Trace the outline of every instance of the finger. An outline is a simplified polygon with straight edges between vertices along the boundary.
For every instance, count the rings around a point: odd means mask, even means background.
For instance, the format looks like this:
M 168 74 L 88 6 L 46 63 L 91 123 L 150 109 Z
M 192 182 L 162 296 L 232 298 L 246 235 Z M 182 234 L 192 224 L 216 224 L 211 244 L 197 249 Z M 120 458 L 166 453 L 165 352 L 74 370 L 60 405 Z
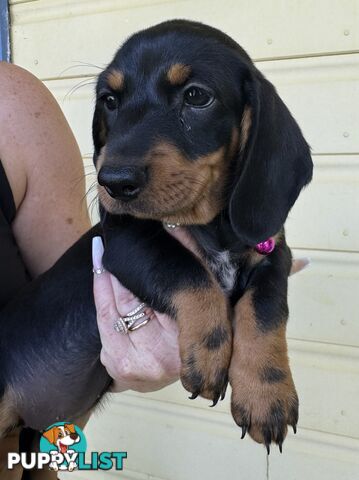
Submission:
M 182 245 L 188 249 L 197 256 L 199 257 L 200 255 L 197 244 L 187 231 L 183 228 L 179 227 L 171 228 L 167 228 L 169 227 L 165 226 L 166 231 L 172 236 L 178 240 Z
M 128 290 L 112 275 L 110 275 L 111 284 L 113 289 L 116 307 L 116 308 L 120 315 L 124 317 L 141 304 L 141 300 L 136 297 Z M 149 336 L 154 336 L 158 335 L 161 328 L 156 315 L 150 307 L 146 306 L 143 311 L 145 315 L 143 319 L 139 319 L 136 323 L 137 324 L 145 320 L 145 317 L 149 319 L 148 323 L 139 329 L 129 332 L 130 336 L 129 340 L 131 341 L 135 338 L 138 345 L 140 344 L 143 339 Z M 136 343 L 132 345 L 136 348 Z
M 105 271 L 99 275 L 94 273 L 94 297 L 97 314 L 97 319 L 99 331 L 102 342 L 111 342 L 119 345 L 119 342 L 128 342 L 127 336 L 118 334 L 114 329 L 114 323 L 119 314 L 117 310 L 111 281 L 111 277 L 109 273 Z M 102 269 L 102 258 L 104 250 L 101 237 L 94 237 L 92 244 L 92 256 L 94 269 Z
M 96 308 L 98 313 L 102 312 L 111 307 L 115 307 L 112 286 L 109 273 L 103 270 L 102 259 L 104 249 L 101 237 L 94 237 L 92 241 L 92 251 L 93 269 L 104 272 L 100 274 L 94 274 L 94 295 Z
M 115 301 L 117 309 L 120 315 L 124 317 L 142 303 L 134 294 L 127 289 L 112 275 L 110 275 L 111 282 L 114 294 Z
M 151 352 L 156 349 L 158 343 L 162 338 L 162 328 L 158 321 L 157 316 L 154 312 L 150 307 L 146 307 L 144 311 L 145 316 L 137 321 L 136 324 L 140 323 L 146 319 L 149 321 L 146 324 L 139 328 L 130 332 L 131 339 L 134 340 L 133 346 L 137 349 L 147 349 Z
M 290 275 L 294 275 L 294 274 L 299 272 L 306 268 L 310 265 L 311 261 L 308 257 L 302 257 L 304 258 L 294 259 L 292 262 L 292 266 L 291 270 Z
M 178 337 L 178 326 L 175 320 L 166 314 L 164 314 L 160 313 L 156 311 L 153 313 L 155 313 L 157 320 L 161 327 L 162 328 L 167 331 L 177 335 Z

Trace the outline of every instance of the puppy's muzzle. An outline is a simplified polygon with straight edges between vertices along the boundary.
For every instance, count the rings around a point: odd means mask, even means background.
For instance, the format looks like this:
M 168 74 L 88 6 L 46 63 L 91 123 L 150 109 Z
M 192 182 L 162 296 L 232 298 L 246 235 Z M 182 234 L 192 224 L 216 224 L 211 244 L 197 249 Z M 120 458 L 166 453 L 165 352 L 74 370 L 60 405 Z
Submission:
M 108 166 L 102 166 L 98 174 L 98 183 L 103 186 L 111 197 L 124 201 L 129 201 L 137 198 L 147 183 L 147 173 L 145 167 L 131 166 L 116 167 Z

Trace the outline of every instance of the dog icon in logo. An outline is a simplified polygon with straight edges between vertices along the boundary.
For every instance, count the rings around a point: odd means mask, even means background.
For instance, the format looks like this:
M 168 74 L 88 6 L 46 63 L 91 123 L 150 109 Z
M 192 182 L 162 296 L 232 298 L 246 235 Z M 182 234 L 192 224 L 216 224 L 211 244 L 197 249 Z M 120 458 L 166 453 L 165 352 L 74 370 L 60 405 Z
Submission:
M 43 432 L 42 436 L 49 442 L 56 447 L 59 454 L 61 454 L 60 458 L 70 458 L 70 455 L 77 453 L 70 447 L 72 446 L 80 441 L 80 437 L 76 431 L 74 424 L 65 424 L 63 425 L 57 425 Z M 65 470 L 72 471 L 77 468 L 77 463 L 74 461 L 69 461 L 67 465 L 63 465 L 63 462 L 58 463 L 57 461 L 52 461 L 49 466 L 52 470 L 56 471 L 61 470 Z

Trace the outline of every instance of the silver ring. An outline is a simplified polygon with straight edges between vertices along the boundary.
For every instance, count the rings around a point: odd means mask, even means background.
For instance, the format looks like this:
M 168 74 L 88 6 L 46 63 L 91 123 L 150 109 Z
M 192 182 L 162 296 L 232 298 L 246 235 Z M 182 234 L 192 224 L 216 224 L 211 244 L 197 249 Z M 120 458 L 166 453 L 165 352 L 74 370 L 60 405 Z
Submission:
M 146 307 L 146 303 L 142 303 L 134 309 L 129 312 L 124 316 L 120 316 L 114 323 L 114 328 L 117 332 L 125 335 L 132 331 L 136 330 L 140 328 L 148 323 L 150 319 L 147 314 L 143 311 Z M 138 320 L 143 320 L 139 322 Z
M 114 323 L 114 327 L 115 331 L 124 335 L 128 333 L 128 326 L 125 320 L 121 317 L 119 317 Z
M 165 222 L 165 226 L 170 229 L 174 229 L 181 226 L 181 224 L 179 223 L 169 223 Z
M 127 313 L 127 314 L 123 317 L 128 318 L 133 316 L 142 310 L 146 307 L 146 305 L 143 301 L 141 304 L 134 309 Z
M 93 268 L 92 270 L 95 275 L 100 275 L 105 272 L 105 270 L 102 266 L 101 268 Z

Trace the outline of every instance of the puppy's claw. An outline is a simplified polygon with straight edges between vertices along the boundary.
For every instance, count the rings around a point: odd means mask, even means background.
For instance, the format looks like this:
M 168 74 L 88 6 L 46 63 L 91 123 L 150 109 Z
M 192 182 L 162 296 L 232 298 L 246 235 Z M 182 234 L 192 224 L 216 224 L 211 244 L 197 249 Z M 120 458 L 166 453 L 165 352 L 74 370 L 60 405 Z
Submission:
M 193 394 L 189 397 L 187 397 L 191 400 L 193 400 L 197 398 L 199 394 L 200 393 L 191 393 Z
M 220 398 L 220 395 L 216 395 L 216 396 L 213 400 L 212 406 L 211 404 L 210 406 L 211 408 L 215 407 L 217 404 Z
M 223 401 L 225 397 L 227 389 L 228 384 L 227 382 L 223 389 L 221 395 L 220 399 L 222 400 L 220 401 Z
M 293 431 L 295 435 L 297 432 L 297 426 L 296 425 L 292 425 Z
M 282 442 L 281 442 L 277 445 L 279 446 L 279 450 L 281 454 L 283 453 L 282 448 Z
M 266 444 L 267 455 L 270 455 L 270 445 L 268 444 Z
M 243 425 L 242 427 L 241 425 L 242 432 L 241 439 L 245 439 L 244 438 L 247 432 L 247 425 Z

